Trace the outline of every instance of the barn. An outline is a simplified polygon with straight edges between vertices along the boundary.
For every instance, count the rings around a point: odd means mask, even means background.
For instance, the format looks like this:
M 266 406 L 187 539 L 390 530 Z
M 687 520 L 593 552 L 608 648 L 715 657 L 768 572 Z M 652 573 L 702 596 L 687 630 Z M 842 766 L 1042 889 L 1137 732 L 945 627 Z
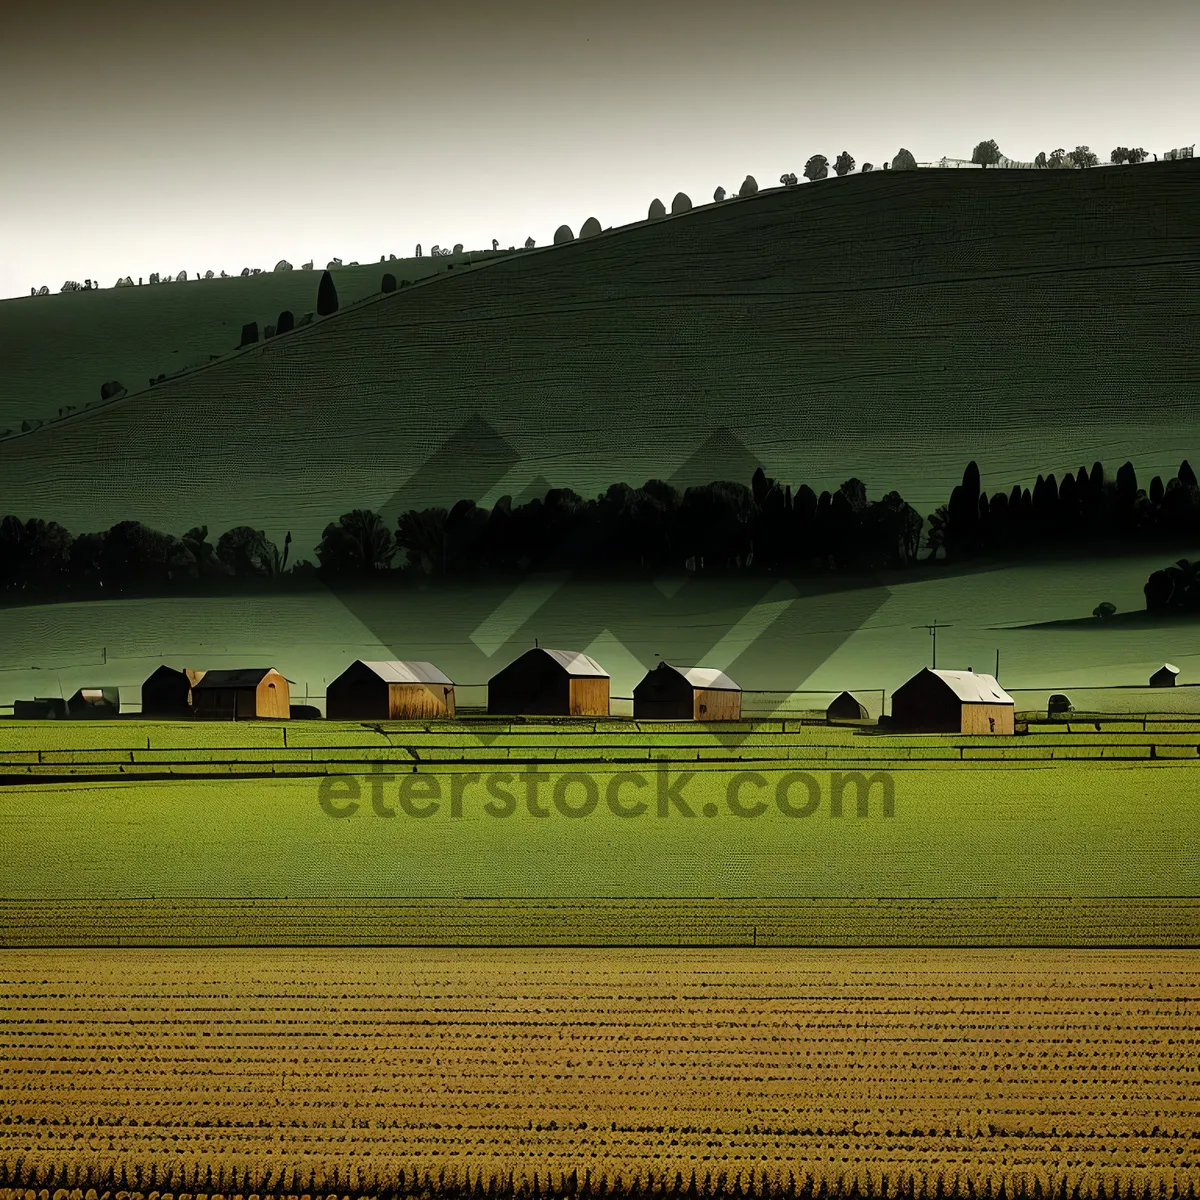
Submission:
M 105 687 L 101 688 L 80 688 L 67 701 L 68 716 L 72 719 L 109 718 L 120 714 L 120 692 L 118 687 Z
M 1179 673 L 1179 668 L 1169 663 L 1165 663 L 1150 676 L 1149 683 L 1150 687 L 1174 687 Z
M 635 719 L 690 720 L 704 721 L 725 720 L 739 720 L 741 713 L 741 688 L 722 671 L 712 668 L 682 668 L 662 662 L 650 671 L 633 690 L 633 712 Z
M 187 717 L 192 715 L 193 707 L 192 689 L 205 672 L 187 669 L 178 669 L 164 665 L 157 668 L 141 685 L 141 711 L 143 716 L 160 717 Z
M 564 716 L 609 716 L 610 676 L 595 660 L 580 652 L 536 648 L 526 652 L 491 678 L 488 683 L 488 710 L 489 714 Z
M 455 713 L 454 683 L 431 663 L 418 661 L 372 661 L 357 660 L 326 687 L 326 715 L 328 719 L 349 721 L 435 717 L 453 717 Z
M 1003 691 L 993 676 L 965 671 L 954 671 L 926 668 L 911 678 L 893 693 L 891 726 L 914 732 L 951 732 L 969 734 L 1013 734 L 1015 730 L 1015 707 L 1013 698 Z
M 288 718 L 290 714 L 289 680 L 273 668 L 207 670 L 192 688 L 196 717 L 205 718 L 244 719 L 257 717 Z
M 827 721 L 844 720 L 868 720 L 868 713 L 866 707 L 848 691 L 843 691 L 831 702 L 826 711 L 826 717 Z

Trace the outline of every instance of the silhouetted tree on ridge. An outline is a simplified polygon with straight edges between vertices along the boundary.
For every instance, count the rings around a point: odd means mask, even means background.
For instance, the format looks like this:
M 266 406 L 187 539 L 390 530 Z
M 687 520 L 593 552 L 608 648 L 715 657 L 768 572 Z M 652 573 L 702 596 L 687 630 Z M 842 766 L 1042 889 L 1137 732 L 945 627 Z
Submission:
M 316 306 L 317 315 L 323 317 L 335 313 L 339 307 L 336 289 L 330 272 L 327 268 L 322 274 L 319 282 Z
M 999 164 L 1001 153 L 994 139 L 988 139 L 977 144 L 972 152 L 971 162 L 979 165 L 984 169 L 991 165 Z

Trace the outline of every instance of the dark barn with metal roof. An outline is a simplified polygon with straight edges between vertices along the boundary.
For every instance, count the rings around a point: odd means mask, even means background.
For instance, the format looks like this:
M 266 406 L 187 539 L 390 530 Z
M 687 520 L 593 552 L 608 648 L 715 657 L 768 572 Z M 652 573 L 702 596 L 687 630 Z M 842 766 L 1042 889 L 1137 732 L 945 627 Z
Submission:
M 1015 730 L 1015 706 L 1013 698 L 1003 691 L 993 676 L 969 671 L 953 671 L 925 668 L 896 690 L 892 698 L 892 724 L 895 728 L 915 732 L 948 732 L 970 734 L 1013 734 Z
M 488 684 L 488 713 L 507 715 L 586 716 L 609 716 L 610 680 L 608 673 L 593 659 L 583 653 L 536 648 L 526 652 L 491 678 Z
M 723 672 L 714 668 L 681 668 L 662 662 L 650 671 L 633 690 L 634 719 L 692 720 L 704 721 L 741 719 L 741 688 Z
M 429 717 L 453 717 L 455 713 L 454 683 L 433 664 L 421 661 L 356 661 L 326 687 L 326 718 L 333 720 L 389 720 Z

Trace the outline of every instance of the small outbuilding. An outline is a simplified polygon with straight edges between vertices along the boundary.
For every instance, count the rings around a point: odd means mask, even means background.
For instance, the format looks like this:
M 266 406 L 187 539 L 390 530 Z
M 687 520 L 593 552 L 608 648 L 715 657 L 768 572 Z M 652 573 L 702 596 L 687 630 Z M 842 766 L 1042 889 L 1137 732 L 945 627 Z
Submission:
M 419 661 L 372 661 L 357 660 L 326 687 L 326 717 L 332 720 L 390 720 L 432 717 L 453 717 L 455 713 L 454 683 L 432 663 Z
M 866 707 L 848 691 L 843 691 L 831 702 L 826 711 L 826 717 L 827 721 L 848 720 L 865 720 L 869 719 Z
M 608 716 L 610 712 L 610 676 L 594 659 L 580 652 L 536 648 L 526 652 L 491 678 L 488 684 L 488 710 L 489 714 L 564 716 Z
M 290 681 L 273 668 L 244 668 L 236 669 L 207 670 L 192 689 L 196 717 L 204 718 L 239 719 L 260 718 L 288 718 L 290 714 Z
M 36 698 L 32 700 L 14 700 L 14 718 L 22 720 L 27 719 L 66 719 L 68 715 L 67 704 L 66 700 L 60 697 L 51 698 Z
M 700 721 L 739 720 L 741 713 L 741 688 L 723 672 L 714 668 L 682 668 L 661 661 L 633 688 L 633 714 L 635 719 L 692 720 Z
M 110 718 L 120 714 L 120 692 L 118 687 L 102 687 L 100 688 L 82 688 L 75 692 L 67 701 L 68 716 L 72 719 Z
M 1169 663 L 1165 663 L 1151 675 L 1149 681 L 1149 687 L 1174 687 L 1179 673 L 1179 668 Z
M 970 734 L 1013 734 L 1015 730 L 1015 704 L 1013 698 L 1003 691 L 993 676 L 966 671 L 954 671 L 926 668 L 911 678 L 893 693 L 891 727 L 912 732 L 946 732 Z
M 179 669 L 164 665 L 157 668 L 141 685 L 141 710 L 143 716 L 158 717 L 190 717 L 193 711 L 193 687 L 205 673 L 201 670 Z
M 1074 706 L 1067 695 L 1059 693 L 1049 695 L 1047 706 L 1047 713 L 1048 717 L 1068 715 L 1074 711 Z

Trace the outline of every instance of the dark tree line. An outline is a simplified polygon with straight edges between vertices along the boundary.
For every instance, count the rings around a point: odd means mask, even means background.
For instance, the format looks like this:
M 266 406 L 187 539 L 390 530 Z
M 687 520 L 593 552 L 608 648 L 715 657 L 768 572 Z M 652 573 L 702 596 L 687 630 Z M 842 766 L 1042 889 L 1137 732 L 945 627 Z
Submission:
M 211 542 L 206 527 L 194 527 L 179 537 L 127 520 L 105 531 L 74 536 L 58 523 L 7 516 L 0 523 L 0 594 L 31 599 L 188 591 L 248 584 L 441 576 L 482 578 L 549 569 L 617 576 L 688 570 L 702 574 L 865 571 L 911 567 L 921 557 L 955 562 L 996 556 L 1017 557 L 1044 549 L 1149 546 L 1200 539 L 1200 487 L 1187 461 L 1166 484 L 1156 475 L 1144 491 L 1128 461 L 1110 480 L 1099 462 L 1061 478 L 1039 476 L 1033 488 L 983 492 L 977 463 L 971 461 L 949 499 L 926 520 L 894 490 L 871 502 L 862 481 L 851 477 L 834 492 L 781 484 L 758 469 L 749 486 L 724 480 L 681 490 L 659 479 L 635 488 L 619 482 L 592 499 L 562 487 L 518 505 L 507 495 L 488 508 L 471 500 L 401 513 L 393 528 L 378 512 L 356 508 L 325 527 L 312 559 L 289 564 L 291 534 L 280 549 L 260 530 L 240 525 Z M 1147 585 L 1148 606 L 1200 605 L 1200 584 L 1181 563 Z
M 209 542 L 207 527 L 196 527 L 177 537 L 129 520 L 106 531 L 75 536 L 58 523 L 9 516 L 0 521 L 0 593 L 37 597 L 180 591 L 241 581 L 318 578 L 325 581 L 392 575 L 478 576 L 555 569 L 612 574 L 686 569 L 707 573 L 806 567 L 818 571 L 886 568 L 915 562 L 924 520 L 896 491 L 872 503 L 861 480 L 850 479 L 835 492 L 783 486 L 759 470 L 750 485 L 720 481 L 680 491 L 665 481 L 653 480 L 638 488 L 615 483 L 601 496 L 586 499 L 570 489 L 558 488 L 518 506 L 505 496 L 489 509 L 470 501 L 402 513 L 393 529 L 377 512 L 356 509 L 326 526 L 312 560 L 287 565 L 290 533 L 282 553 L 261 531 L 242 525 Z
M 963 559 L 979 555 L 1010 554 L 1041 547 L 1096 546 L 1104 544 L 1145 545 L 1200 539 L 1200 487 L 1186 459 L 1165 485 L 1161 476 L 1152 477 L 1148 490 L 1141 488 L 1132 462 L 1126 462 L 1112 479 L 1100 462 L 1061 477 L 1039 475 L 1032 489 L 1017 487 L 989 495 L 981 489 L 978 466 L 972 461 L 964 472 L 962 483 L 954 488 L 948 504 L 930 514 L 927 541 L 932 553 L 941 551 L 947 559 Z

